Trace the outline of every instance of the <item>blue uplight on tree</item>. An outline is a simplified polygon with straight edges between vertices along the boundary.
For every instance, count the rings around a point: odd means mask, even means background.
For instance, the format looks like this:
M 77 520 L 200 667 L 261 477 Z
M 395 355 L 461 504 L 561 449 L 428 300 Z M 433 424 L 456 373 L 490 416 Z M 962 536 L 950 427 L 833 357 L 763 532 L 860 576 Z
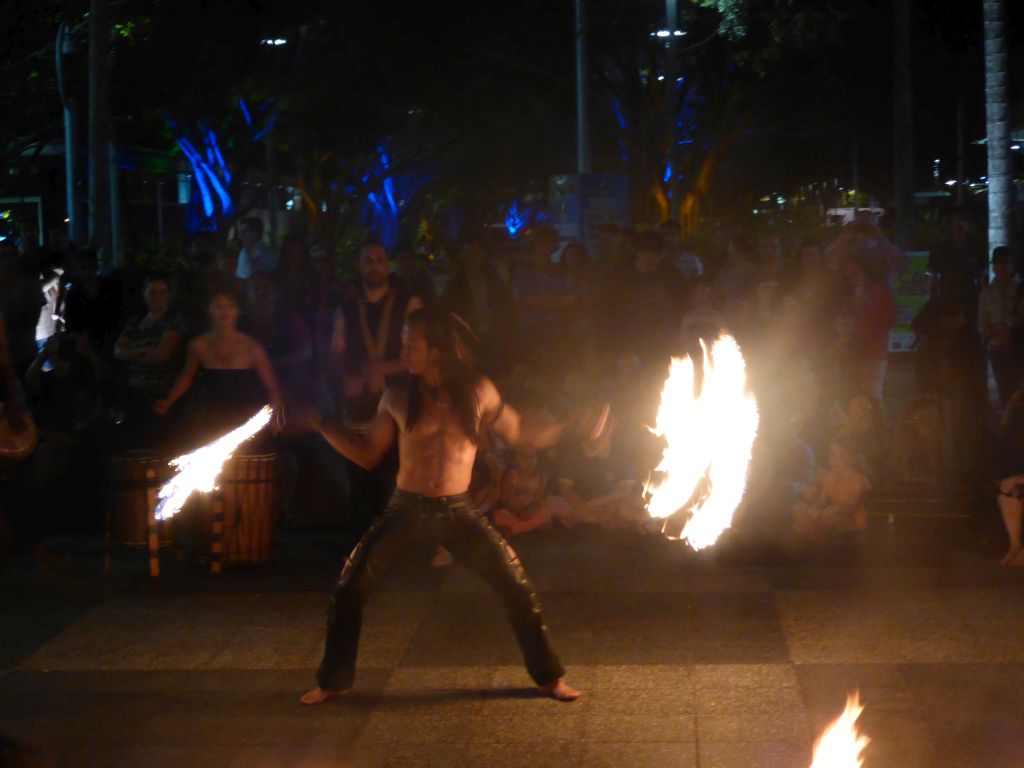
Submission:
M 526 225 L 526 218 L 520 214 L 519 209 L 518 201 L 514 201 L 505 216 L 505 226 L 510 236 L 515 237 L 518 232 Z
M 397 244 L 400 216 L 416 194 L 429 180 L 430 174 L 411 172 L 402 175 L 394 173 L 390 156 L 384 143 L 377 146 L 377 158 L 361 177 L 361 181 L 372 189 L 366 193 L 363 218 L 365 226 L 390 250 Z

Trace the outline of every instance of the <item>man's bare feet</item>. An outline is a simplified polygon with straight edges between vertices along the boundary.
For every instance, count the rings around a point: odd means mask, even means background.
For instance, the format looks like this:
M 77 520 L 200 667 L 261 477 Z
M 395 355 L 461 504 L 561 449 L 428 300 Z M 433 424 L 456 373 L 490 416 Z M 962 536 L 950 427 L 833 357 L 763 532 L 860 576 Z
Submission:
M 1004 557 L 1000 562 L 1000 566 L 1008 566 L 1015 565 L 1017 560 L 1020 558 L 1024 550 L 1020 545 L 1012 545 Z
M 579 698 L 582 694 L 582 692 L 572 688 L 560 678 L 556 682 L 538 687 L 542 694 L 560 701 L 571 702 Z
M 320 704 L 332 699 L 338 698 L 346 694 L 348 690 L 326 690 L 317 688 L 302 695 L 299 700 L 302 705 L 315 705 Z

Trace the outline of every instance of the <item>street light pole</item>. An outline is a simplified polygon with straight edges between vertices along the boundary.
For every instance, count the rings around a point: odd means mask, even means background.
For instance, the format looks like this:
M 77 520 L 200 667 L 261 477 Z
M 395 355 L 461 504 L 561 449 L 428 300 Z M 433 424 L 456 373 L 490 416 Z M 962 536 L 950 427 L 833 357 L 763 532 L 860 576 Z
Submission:
M 62 21 L 58 27 L 56 45 L 56 70 L 58 90 L 63 108 L 65 158 L 65 178 L 67 222 L 67 238 L 74 243 L 78 237 L 78 219 L 75 200 L 76 132 L 74 102 L 69 94 L 64 71 L 63 56 L 73 52 L 73 44 L 68 36 L 67 25 Z
M 588 94 L 588 65 L 587 58 L 585 0 L 576 0 L 575 5 L 576 74 L 577 148 L 577 172 L 582 175 L 591 172 L 591 162 L 587 110 Z
M 669 199 L 668 220 L 676 219 L 680 204 L 680 192 L 678 180 L 678 105 L 677 80 L 679 76 L 678 56 L 676 48 L 678 27 L 677 4 L 676 0 L 666 0 L 666 29 L 669 33 L 666 42 L 668 57 L 666 72 L 668 122 L 669 138 L 668 159 L 671 173 L 669 181 Z

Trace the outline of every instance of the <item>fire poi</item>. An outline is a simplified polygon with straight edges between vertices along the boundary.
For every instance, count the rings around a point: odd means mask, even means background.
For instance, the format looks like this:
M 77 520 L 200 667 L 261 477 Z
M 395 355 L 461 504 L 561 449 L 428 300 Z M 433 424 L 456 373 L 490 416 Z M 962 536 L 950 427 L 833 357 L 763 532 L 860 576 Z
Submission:
M 862 752 L 871 741 L 868 737 L 858 733 L 856 722 L 863 710 L 859 700 L 859 692 L 854 692 L 848 696 L 845 709 L 820 735 L 814 746 L 813 761 L 810 768 L 860 768 L 863 764 Z
M 759 417 L 756 399 L 747 389 L 745 363 L 737 342 L 730 335 L 722 335 L 708 348 L 702 340 L 703 374 L 699 392 L 695 393 L 695 367 L 692 358 L 672 358 L 653 433 L 665 439 L 666 444 L 661 461 L 656 469 L 657 477 L 646 488 L 648 513 L 655 518 L 666 519 L 687 507 L 690 515 L 679 536 L 696 551 L 712 545 L 731 524 L 733 515 L 743 498 L 752 448 L 758 429 Z M 707 492 L 698 492 L 705 481 Z
M 178 513 L 193 492 L 210 492 L 216 488 L 216 483 L 225 463 L 242 443 L 250 439 L 269 423 L 273 412 L 270 406 L 265 405 L 244 424 L 194 451 L 171 460 L 168 464 L 177 469 L 175 475 L 160 487 L 155 515 L 158 520 L 168 519 Z

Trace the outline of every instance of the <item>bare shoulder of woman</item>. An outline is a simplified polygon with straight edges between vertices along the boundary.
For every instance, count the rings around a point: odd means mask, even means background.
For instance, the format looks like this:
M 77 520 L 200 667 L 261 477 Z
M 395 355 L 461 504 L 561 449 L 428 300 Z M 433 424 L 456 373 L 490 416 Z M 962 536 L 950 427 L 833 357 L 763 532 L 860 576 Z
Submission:
M 196 337 L 189 342 L 188 347 L 189 351 L 200 357 L 201 359 L 207 356 L 209 349 L 209 341 L 211 334 L 209 331 Z

